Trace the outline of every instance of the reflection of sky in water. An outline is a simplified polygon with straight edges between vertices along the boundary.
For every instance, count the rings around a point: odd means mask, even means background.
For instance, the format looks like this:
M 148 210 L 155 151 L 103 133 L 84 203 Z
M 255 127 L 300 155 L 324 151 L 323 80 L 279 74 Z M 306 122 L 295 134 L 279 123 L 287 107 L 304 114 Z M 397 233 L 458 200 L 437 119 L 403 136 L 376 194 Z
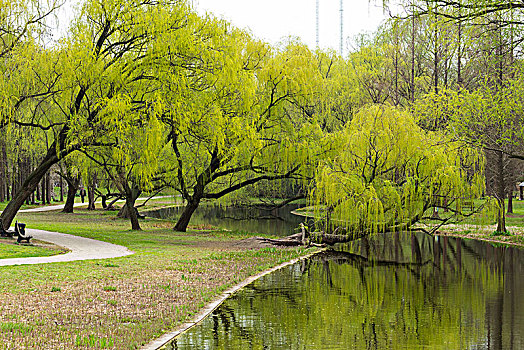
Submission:
M 304 218 L 291 214 L 291 210 L 297 209 L 298 205 L 289 205 L 282 208 L 271 210 L 265 210 L 254 208 L 230 208 L 211 206 L 200 206 L 191 218 L 190 225 L 200 225 L 207 224 L 237 231 L 253 232 L 281 236 L 286 236 L 298 232 L 299 223 L 304 222 Z M 148 216 L 164 218 L 178 218 L 182 212 L 182 208 L 169 208 L 148 212 Z
M 345 246 L 343 250 L 323 254 L 282 269 L 251 284 L 225 302 L 198 326 L 181 335 L 163 349 L 480 349 L 524 349 L 524 300 L 519 293 L 524 288 L 523 251 L 515 248 L 495 248 L 485 243 L 445 238 L 436 239 L 422 235 L 414 237 L 390 234 L 371 241 L 362 240 Z

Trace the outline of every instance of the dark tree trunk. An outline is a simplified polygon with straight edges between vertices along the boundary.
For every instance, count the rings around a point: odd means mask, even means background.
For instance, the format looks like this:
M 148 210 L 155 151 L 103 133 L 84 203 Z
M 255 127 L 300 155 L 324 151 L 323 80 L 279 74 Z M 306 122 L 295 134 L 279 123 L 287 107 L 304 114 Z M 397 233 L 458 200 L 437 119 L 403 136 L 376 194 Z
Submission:
M 63 178 L 62 176 L 58 177 L 60 178 L 60 202 L 63 202 L 64 200 L 64 187 Z
M 135 208 L 135 204 L 136 198 L 132 198 L 135 196 L 126 196 L 126 205 L 124 205 L 128 208 L 127 212 L 127 216 L 128 214 L 132 226 L 132 230 L 141 230 L 141 228 L 138 219 L 137 211 Z
M 13 195 L 18 192 L 18 184 L 17 182 L 19 178 L 19 174 L 18 170 L 20 166 L 20 159 L 18 158 L 15 165 L 15 162 L 13 162 L 12 167 L 13 165 L 12 172 L 12 187 L 11 185 Z
M 40 186 L 37 186 L 36 191 L 36 196 L 37 200 L 43 204 L 45 202 L 42 199 L 40 188 Z
M 31 171 L 29 170 L 29 166 L 28 162 L 27 157 L 24 157 L 18 168 L 18 174 L 19 178 L 18 183 L 23 183 L 25 179 L 25 174 L 29 174 Z M 31 204 L 31 195 L 28 195 L 30 196 L 26 198 L 25 203 L 26 204 Z
M 118 196 L 116 197 L 109 203 L 105 209 L 108 210 L 115 210 L 114 204 L 120 199 L 122 198 Z
M 7 170 L 7 158 L 6 145 L 4 139 L 0 140 L 0 202 L 4 202 L 7 198 L 6 194 L 6 190 L 8 185 Z
M 48 171 L 44 179 L 45 183 L 46 195 L 46 202 L 47 204 L 51 204 L 51 191 L 50 176 Z
M 117 214 L 117 217 L 121 218 L 128 219 L 129 217 L 128 213 L 127 200 L 126 201 L 126 202 L 119 210 Z
M 9 166 L 7 162 L 6 164 L 6 190 L 6 200 L 9 201 L 11 200 L 12 195 L 12 191 L 9 184 L 10 182 L 9 180 L 12 175 L 9 171 Z
M 42 204 L 46 204 L 47 195 L 46 194 L 45 178 L 45 174 L 42 180 L 40 185 L 41 189 Z
M 102 194 L 101 196 L 102 206 L 105 210 L 107 207 L 107 196 Z
M 135 203 L 141 192 L 137 186 L 130 187 L 129 184 L 125 183 L 123 185 L 125 193 L 126 198 L 125 199 L 126 201 L 124 206 L 120 210 L 117 216 L 121 218 L 126 218 L 130 220 L 132 228 L 132 230 L 141 230 L 141 228 L 138 219 L 138 213 L 135 207 Z
M 40 163 L 27 177 L 16 193 L 12 196 L 12 200 L 8 204 L 0 216 L 4 228 L 8 228 L 12 223 L 18 211 L 27 198 L 34 192 L 41 180 L 52 166 L 59 161 L 59 156 L 57 153 L 57 147 L 55 143 L 53 143 L 48 150 L 46 155 Z M 67 130 L 63 129 L 63 135 L 64 141 L 67 134 Z M 68 152 L 62 151 L 60 156 L 64 156 Z
M 62 212 L 67 213 L 73 213 L 74 211 L 74 205 L 76 194 L 78 190 L 80 182 L 80 177 L 78 176 L 71 177 L 67 176 L 65 179 L 68 185 L 67 195 L 65 204 L 63 209 Z
M 22 166 L 19 170 L 20 174 L 20 184 L 21 182 L 22 184 L 25 179 L 26 174 L 28 174 L 32 172 L 30 158 L 26 157 L 25 157 L 22 162 Z M 34 192 L 34 190 L 26 200 L 26 204 L 31 204 L 31 197 Z
M 497 232 L 507 232 L 505 224 L 505 187 L 506 189 L 504 178 L 505 173 L 504 170 L 504 155 L 502 151 L 496 151 L 497 170 L 496 177 L 497 175 L 496 197 L 499 207 L 499 211 L 497 221 Z
M 95 210 L 95 204 L 94 181 L 92 181 L 88 186 L 87 192 L 88 200 L 88 205 L 87 209 L 90 210 Z
M 508 191 L 508 204 L 507 213 L 513 213 L 513 193 L 512 191 Z
M 36 163 L 34 159 L 35 158 L 30 158 L 29 168 L 27 169 L 28 173 L 32 172 L 33 170 L 33 163 Z M 35 204 L 36 202 L 36 191 L 33 191 L 31 195 L 31 204 Z M 38 189 L 38 186 L 37 187 Z
M 191 217 L 197 208 L 198 208 L 200 200 L 196 201 L 192 200 L 187 202 L 187 204 L 184 209 L 174 228 L 175 231 L 184 232 L 186 232 L 188 224 L 189 224 Z

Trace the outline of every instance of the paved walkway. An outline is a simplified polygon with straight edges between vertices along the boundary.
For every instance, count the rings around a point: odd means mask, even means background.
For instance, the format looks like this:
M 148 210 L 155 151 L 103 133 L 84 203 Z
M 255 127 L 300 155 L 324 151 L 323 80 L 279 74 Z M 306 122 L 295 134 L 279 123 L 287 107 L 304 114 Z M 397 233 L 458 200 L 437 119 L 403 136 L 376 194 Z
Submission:
M 54 205 L 39 207 L 28 209 L 19 210 L 18 213 L 42 212 L 49 211 L 61 210 L 64 208 L 64 204 L 60 204 L 58 205 Z M 89 204 L 87 203 L 74 203 L 73 206 L 76 207 L 86 206 Z
M 34 257 L 22 258 L 0 259 L 0 266 L 16 265 L 37 264 L 83 260 L 116 258 L 133 254 L 135 253 L 123 246 L 113 244 L 92 239 L 61 233 L 26 228 L 26 234 L 32 236 L 36 239 L 54 244 L 68 249 L 69 253 L 46 257 Z M 63 209 L 64 204 L 32 208 L 32 209 L 19 210 L 19 213 L 37 212 L 41 212 L 59 210 Z M 74 207 L 86 206 L 88 203 L 74 203 Z M 172 196 L 155 196 L 154 199 L 159 198 L 168 198 Z M 138 198 L 137 201 L 145 200 L 149 198 Z
M 0 266 L 16 265 L 37 264 L 83 260 L 116 258 L 133 254 L 135 253 L 123 246 L 113 244 L 92 239 L 66 234 L 26 228 L 26 234 L 31 236 L 35 239 L 52 243 L 65 248 L 70 251 L 69 253 L 46 257 L 13 258 L 9 259 L 0 259 Z M 43 212 L 63 209 L 63 204 L 21 210 L 18 213 L 37 212 Z M 86 206 L 88 203 L 75 203 L 74 207 Z M 167 198 L 172 196 L 157 196 L 153 198 Z M 148 198 L 139 198 L 136 200 L 145 200 Z
M 61 210 L 62 210 L 64 206 L 64 204 L 60 204 L 58 205 L 54 205 L 39 207 L 34 208 L 30 209 L 19 210 L 18 213 L 42 212 L 48 211 Z M 87 201 L 86 203 L 74 203 L 74 207 L 79 207 L 86 206 L 88 205 Z M 151 199 L 169 198 L 173 196 L 156 196 L 152 198 Z M 137 198 L 136 201 L 144 201 L 150 198 L 146 197 L 140 197 L 142 198 Z M 125 202 L 125 200 L 119 200 L 115 203 L 118 203 Z M 94 203 L 99 205 L 102 201 L 98 201 Z
M 53 243 L 57 245 L 69 249 L 69 253 L 46 257 L 13 258 L 9 259 L 0 259 L 0 266 L 14 265 L 37 264 L 83 260 L 98 259 L 104 259 L 120 257 L 135 254 L 126 247 L 96 240 L 67 234 L 33 229 L 26 229 L 26 234 L 31 235 L 35 239 Z

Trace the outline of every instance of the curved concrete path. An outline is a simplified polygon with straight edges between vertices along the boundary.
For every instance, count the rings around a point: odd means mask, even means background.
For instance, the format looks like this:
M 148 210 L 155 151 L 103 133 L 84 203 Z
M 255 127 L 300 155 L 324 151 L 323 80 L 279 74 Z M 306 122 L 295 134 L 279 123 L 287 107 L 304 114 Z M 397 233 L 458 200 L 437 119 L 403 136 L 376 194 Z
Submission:
M 35 239 L 52 243 L 65 248 L 69 250 L 69 253 L 46 257 L 11 258 L 9 259 L 0 259 L 0 266 L 35 264 L 76 261 L 80 260 L 103 259 L 121 257 L 134 254 L 134 252 L 123 246 L 113 244 L 92 239 L 66 234 L 26 228 L 26 234 L 31 236 Z M 40 212 L 59 210 L 63 209 L 63 204 L 57 205 L 39 207 L 31 209 L 19 210 L 19 213 Z M 88 203 L 74 203 L 74 207 L 86 206 Z M 161 198 L 167 198 L 172 196 L 155 196 L 154 199 Z M 145 200 L 149 198 L 139 198 L 136 200 Z
M 66 262 L 82 260 L 101 259 L 105 259 L 121 257 L 134 254 L 134 252 L 123 246 L 118 245 L 96 240 L 67 234 L 26 228 L 26 234 L 32 236 L 36 239 L 54 244 L 68 249 L 69 253 L 45 257 L 12 258 L 8 259 L 0 259 L 0 266 L 36 264 L 59 262 Z M 63 204 L 58 205 L 48 206 L 30 209 L 20 210 L 19 213 L 28 212 L 41 212 L 59 210 L 63 208 Z M 75 207 L 83 206 L 87 205 L 87 203 L 74 203 Z M 170 196 L 157 196 L 156 198 L 162 198 Z M 144 200 L 148 198 L 140 198 L 136 200 Z
M 33 229 L 26 229 L 26 234 L 31 235 L 35 239 L 46 241 L 68 249 L 70 252 L 53 256 L 43 257 L 14 258 L 6 259 L 0 259 L 0 266 L 16 265 L 37 264 L 60 262 L 65 262 L 81 260 L 102 259 L 121 257 L 134 254 L 134 252 L 123 246 L 113 244 L 92 239 L 66 234 Z
M 62 210 L 64 206 L 64 204 L 60 204 L 58 205 L 52 205 L 40 207 L 35 207 L 37 208 L 19 210 L 18 213 L 22 213 L 41 212 L 57 210 Z M 145 197 L 141 197 L 136 199 L 136 201 L 142 201 L 150 199 L 154 199 L 169 198 L 173 196 L 156 196 L 151 198 Z M 75 207 L 79 207 L 86 206 L 89 204 L 87 203 L 74 203 L 73 206 Z M 115 202 L 118 203 L 125 202 L 125 200 L 119 200 Z M 94 203 L 99 205 L 102 201 L 98 201 Z

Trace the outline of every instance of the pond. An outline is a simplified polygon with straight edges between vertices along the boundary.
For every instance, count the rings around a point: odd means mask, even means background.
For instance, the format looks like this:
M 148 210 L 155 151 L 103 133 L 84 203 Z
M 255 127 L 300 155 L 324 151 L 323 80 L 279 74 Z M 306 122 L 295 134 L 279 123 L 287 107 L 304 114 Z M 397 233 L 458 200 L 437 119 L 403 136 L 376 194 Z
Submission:
M 304 217 L 294 215 L 290 212 L 300 207 L 298 205 L 290 204 L 280 208 L 272 209 L 267 209 L 256 207 L 243 208 L 239 207 L 227 207 L 207 205 L 201 205 L 191 217 L 190 225 L 211 225 L 235 231 L 252 232 L 282 236 L 286 236 L 298 232 L 299 224 L 305 221 Z M 150 211 L 143 213 L 147 216 L 164 219 L 178 219 L 182 212 L 183 207 L 170 207 Z
M 505 247 L 495 247 L 489 244 L 470 240 L 403 234 L 389 234 L 370 239 L 363 239 L 281 269 L 254 282 L 228 299 L 200 324 L 171 341 L 163 349 L 494 349 L 524 349 L 524 299 L 520 292 L 524 289 L 523 250 Z

